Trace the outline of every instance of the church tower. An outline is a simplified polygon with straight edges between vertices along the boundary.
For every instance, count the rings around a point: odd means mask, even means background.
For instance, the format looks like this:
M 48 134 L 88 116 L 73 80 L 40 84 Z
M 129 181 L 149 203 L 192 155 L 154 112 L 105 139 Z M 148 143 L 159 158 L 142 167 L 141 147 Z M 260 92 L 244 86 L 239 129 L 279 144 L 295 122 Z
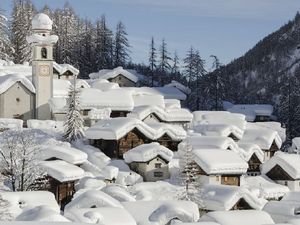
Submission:
M 35 101 L 35 118 L 40 120 L 44 120 L 51 119 L 51 115 L 50 108 L 48 104 L 48 100 L 53 96 L 53 45 L 58 41 L 58 37 L 55 35 L 51 35 L 53 21 L 52 23 L 51 19 L 47 15 L 43 13 L 39 13 L 33 17 L 32 26 L 33 34 L 27 37 L 27 42 L 30 43 L 33 49 L 32 70 L 32 81 L 34 85 L 36 90 Z

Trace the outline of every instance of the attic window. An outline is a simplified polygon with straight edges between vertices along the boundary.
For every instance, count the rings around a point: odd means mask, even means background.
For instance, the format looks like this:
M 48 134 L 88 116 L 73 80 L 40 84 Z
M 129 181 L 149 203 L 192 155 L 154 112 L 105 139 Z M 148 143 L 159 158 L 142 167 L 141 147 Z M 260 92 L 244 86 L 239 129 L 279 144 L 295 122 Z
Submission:
M 161 168 L 161 163 L 155 163 L 155 168 Z

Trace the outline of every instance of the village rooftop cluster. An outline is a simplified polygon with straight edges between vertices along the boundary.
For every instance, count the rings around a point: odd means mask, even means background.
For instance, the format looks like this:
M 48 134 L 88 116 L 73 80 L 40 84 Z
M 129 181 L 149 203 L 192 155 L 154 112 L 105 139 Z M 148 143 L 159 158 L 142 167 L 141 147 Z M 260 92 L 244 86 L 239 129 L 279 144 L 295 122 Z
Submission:
M 33 58 L 31 64 L 18 65 L 0 60 L 0 150 L 13 145 L 16 140 L 20 140 L 29 146 L 24 151 L 38 147 L 39 151 L 31 160 L 35 166 L 31 168 L 32 176 L 43 172 L 43 179 L 36 177 L 35 182 L 39 188 L 30 191 L 10 186 L 5 178 L 9 175 L 6 168 L 5 153 L 0 157 L 2 178 L 0 197 L 0 220 L 14 220 L 1 222 L 0 225 L 46 224 L 51 225 L 67 222 L 76 225 L 87 223 L 109 225 L 168 225 L 233 225 L 300 224 L 300 138 L 294 138 L 291 146 L 283 147 L 285 140 L 285 129 L 277 122 L 271 105 L 239 105 L 223 102 L 223 111 L 190 111 L 183 107 L 192 90 L 175 81 L 162 87 L 143 87 L 147 77 L 134 71 L 120 67 L 110 70 L 106 69 L 90 74 L 87 80 L 77 78 L 80 71 L 68 64 L 57 64 L 53 59 L 53 47 L 60 37 L 51 34 L 52 22 L 46 14 L 40 13 L 35 16 L 32 22 L 33 34 L 26 39 L 33 47 Z M 83 138 L 71 143 L 63 141 L 64 125 L 68 111 L 69 89 L 74 85 L 81 91 L 78 97 L 84 122 Z

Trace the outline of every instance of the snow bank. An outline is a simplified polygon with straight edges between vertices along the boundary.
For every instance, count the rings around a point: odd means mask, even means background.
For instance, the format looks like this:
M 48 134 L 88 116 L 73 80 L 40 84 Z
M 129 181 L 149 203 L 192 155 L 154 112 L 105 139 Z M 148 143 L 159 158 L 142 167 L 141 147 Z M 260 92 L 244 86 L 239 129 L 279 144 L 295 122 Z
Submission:
M 277 165 L 278 165 L 291 176 L 294 180 L 300 179 L 300 155 L 298 154 L 292 154 L 281 152 L 277 152 L 272 158 L 263 164 L 261 168 L 261 172 L 264 174 L 267 174 L 271 169 Z
M 21 130 L 23 127 L 23 120 L 17 119 L 4 118 L 0 118 L 0 129 L 16 129 Z
M 65 132 L 64 131 L 63 121 L 45 120 L 40 120 L 30 119 L 32 120 L 27 120 L 27 127 L 33 129 L 40 129 L 46 132 L 50 132 L 49 131 L 54 133 L 56 132 L 61 133 Z
M 241 174 L 246 173 L 247 169 L 248 169 L 248 165 L 240 156 L 233 152 L 232 151 L 216 149 L 203 149 L 199 150 L 195 150 L 191 153 L 193 153 L 193 159 L 206 173 L 207 174 Z
M 259 198 L 252 193 L 247 189 L 242 187 L 225 185 L 205 185 L 203 189 L 201 197 L 206 210 L 214 211 L 218 210 L 222 211 L 223 210 L 230 210 L 237 204 L 240 199 L 244 199 L 252 209 L 261 210 L 267 202 L 265 199 Z
M 223 211 L 209 212 L 204 216 L 200 218 L 200 222 L 205 221 L 209 221 L 218 223 L 222 225 L 257 225 L 274 224 L 274 222 L 269 214 L 263 211 L 249 210 L 238 210 L 233 211 Z
M 164 159 L 169 162 L 173 157 L 173 152 L 167 148 L 159 144 L 160 143 L 152 142 L 154 143 L 144 144 L 136 147 L 126 152 L 123 156 L 126 163 L 139 162 L 147 162 L 158 156 L 162 157 Z
M 161 124 L 147 124 L 138 119 L 130 118 L 118 117 L 120 118 L 103 119 L 105 120 L 98 121 L 95 125 L 91 126 L 88 130 L 86 130 L 85 134 L 88 139 L 95 139 L 114 140 L 118 140 L 124 136 L 129 132 L 135 128 L 137 129 L 147 137 L 152 140 L 156 140 L 165 134 L 169 135 L 173 140 L 181 140 L 186 137 L 186 133 L 182 127 L 174 125 L 159 123 Z

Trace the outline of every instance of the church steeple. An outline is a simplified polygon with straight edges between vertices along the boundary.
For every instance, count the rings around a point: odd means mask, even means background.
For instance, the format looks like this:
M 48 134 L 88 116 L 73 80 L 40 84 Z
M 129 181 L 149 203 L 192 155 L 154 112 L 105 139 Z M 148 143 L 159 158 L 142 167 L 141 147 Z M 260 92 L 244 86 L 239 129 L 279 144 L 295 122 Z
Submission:
M 53 96 L 53 45 L 58 41 L 58 37 L 55 35 L 51 35 L 53 21 L 52 23 L 51 19 L 47 15 L 43 13 L 39 13 L 33 17 L 32 24 L 33 34 L 27 37 L 27 41 L 31 44 L 33 49 L 32 70 L 32 80 L 34 85 L 36 89 L 35 108 L 35 112 L 36 118 L 42 120 L 51 119 L 51 114 L 50 109 L 48 104 L 48 100 Z

